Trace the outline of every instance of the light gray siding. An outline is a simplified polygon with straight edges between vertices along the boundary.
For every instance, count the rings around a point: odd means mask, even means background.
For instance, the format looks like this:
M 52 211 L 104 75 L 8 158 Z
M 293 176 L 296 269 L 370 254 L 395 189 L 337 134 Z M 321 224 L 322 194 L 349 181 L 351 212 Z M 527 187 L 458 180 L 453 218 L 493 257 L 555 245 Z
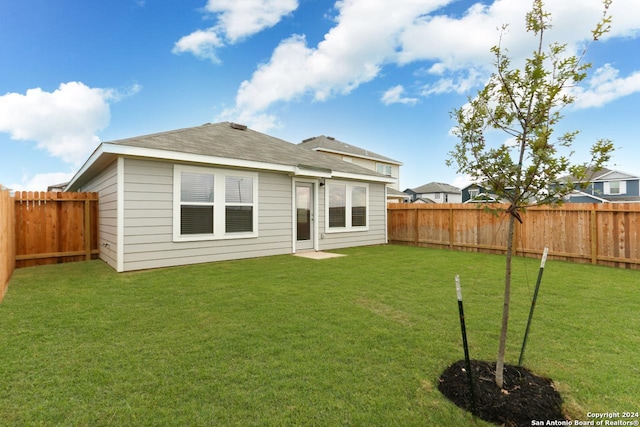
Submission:
M 117 167 L 117 161 L 113 161 L 112 163 L 95 176 L 84 186 L 78 191 L 89 192 L 99 192 L 99 206 L 98 221 L 100 258 L 113 268 L 117 269 Z
M 386 213 L 385 184 L 370 183 L 369 186 L 369 227 L 368 231 L 361 231 L 330 233 L 325 232 L 325 192 L 326 186 L 322 187 L 321 193 L 319 199 L 319 208 L 320 218 L 319 229 L 320 237 L 319 246 L 320 250 L 327 250 L 348 247 L 381 244 L 386 243 Z
M 260 171 L 258 179 L 258 209 L 259 215 L 258 238 L 185 242 L 174 242 L 172 229 L 173 213 L 173 163 L 127 158 L 124 163 L 124 271 L 234 259 L 292 253 L 292 189 L 291 178 L 287 175 Z

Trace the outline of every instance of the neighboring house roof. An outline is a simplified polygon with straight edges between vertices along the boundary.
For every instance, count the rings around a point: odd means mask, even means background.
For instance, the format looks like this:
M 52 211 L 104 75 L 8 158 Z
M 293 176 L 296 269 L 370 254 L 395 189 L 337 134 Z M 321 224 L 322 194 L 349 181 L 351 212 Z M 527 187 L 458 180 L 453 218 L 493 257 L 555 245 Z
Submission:
M 482 192 L 477 195 L 465 201 L 464 203 L 497 203 L 501 202 L 500 198 L 496 195 Z
M 608 200 L 597 196 L 595 195 L 576 190 L 575 190 L 565 197 L 569 200 L 574 199 L 582 199 L 597 203 L 604 203 L 608 202 Z
M 297 145 L 302 147 L 316 151 L 322 151 L 363 158 L 371 160 L 394 164 L 401 166 L 403 164 L 396 160 L 390 158 L 343 142 L 335 139 L 334 137 L 322 135 L 306 139 Z
M 63 182 L 65 183 L 61 183 L 47 186 L 47 190 L 48 192 L 57 191 L 63 191 L 63 190 L 68 184 L 68 182 Z
M 635 175 L 619 171 L 606 168 L 597 169 L 593 168 L 587 168 L 586 173 L 586 180 L 590 182 L 598 182 L 614 180 L 631 180 L 640 179 L 640 177 Z M 571 175 L 568 175 L 561 178 L 560 179 L 561 182 L 565 182 L 569 180 L 576 181 L 575 177 Z
M 409 190 L 416 194 L 433 193 L 443 193 L 460 194 L 461 190 L 454 186 L 444 183 L 432 182 L 416 188 L 410 189 Z
M 436 202 L 428 198 L 417 198 L 417 199 L 412 202 L 412 203 L 421 204 L 436 204 Z
M 227 122 L 221 122 L 114 141 L 101 143 L 96 150 L 70 182 L 67 190 L 78 188 L 86 178 L 91 170 L 95 172 L 108 164 L 119 155 L 145 157 L 185 162 L 190 162 L 286 172 L 294 175 L 367 180 L 388 183 L 395 182 L 391 178 L 368 169 L 299 146 L 274 137 L 251 130 L 245 126 Z
M 410 198 L 410 195 L 406 193 L 394 189 L 389 187 L 388 189 L 387 187 L 387 194 L 388 196 L 403 197 Z

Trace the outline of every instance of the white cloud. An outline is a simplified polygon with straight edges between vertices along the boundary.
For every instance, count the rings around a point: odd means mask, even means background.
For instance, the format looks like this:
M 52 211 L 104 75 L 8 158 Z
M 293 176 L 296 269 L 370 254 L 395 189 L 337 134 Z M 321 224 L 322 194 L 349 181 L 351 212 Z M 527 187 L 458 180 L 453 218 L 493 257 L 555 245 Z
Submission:
M 402 85 L 398 85 L 386 90 L 381 99 L 381 100 L 385 105 L 389 105 L 398 103 L 410 105 L 414 105 L 418 102 L 418 98 L 403 97 L 405 90 Z
M 217 24 L 205 30 L 199 29 L 188 35 L 181 38 L 175 43 L 172 53 L 177 54 L 188 52 L 201 59 L 208 59 L 215 63 L 220 62 L 216 51 L 228 44 L 234 44 L 263 30 L 275 26 L 285 16 L 297 9 L 298 5 L 298 0 L 208 0 L 204 10 L 209 13 L 217 16 Z
M 600 107 L 619 98 L 640 92 L 640 71 L 635 72 L 626 77 L 619 77 L 619 71 L 609 64 L 605 64 L 604 66 L 596 70 L 593 75 L 587 82 L 586 87 L 577 87 L 571 92 L 575 97 L 574 108 L 579 109 L 594 107 Z
M 434 83 L 425 85 L 420 95 L 427 96 L 448 93 L 454 93 L 461 94 L 468 93 L 473 88 L 484 82 L 487 73 L 471 68 L 465 71 L 456 72 L 452 77 L 442 78 L 438 80 Z
M 209 0 L 206 6 L 207 11 L 213 13 L 218 14 L 218 21 L 217 30 L 227 38 L 231 44 L 239 40 L 257 33 L 267 28 L 273 27 L 285 16 L 297 9 L 298 5 L 298 0 Z
M 52 92 L 46 92 L 40 88 L 28 89 L 25 94 L 9 93 L 0 97 L 0 132 L 8 132 L 13 140 L 36 141 L 39 148 L 46 150 L 50 155 L 60 158 L 66 162 L 77 165 L 93 151 L 99 142 L 97 132 L 108 125 L 110 118 L 110 108 L 109 103 L 137 93 L 140 89 L 140 85 L 135 85 L 123 93 L 113 89 L 91 88 L 80 82 L 61 83 L 59 88 Z
M 452 185 L 458 188 L 462 189 L 473 183 L 473 181 L 470 175 L 459 175 L 455 177 L 453 182 Z
M 21 183 L 14 183 L 8 186 L 9 188 L 15 191 L 46 191 L 48 186 L 69 182 L 75 173 L 71 172 L 56 172 L 54 173 L 47 173 L 37 174 L 31 177 L 25 176 Z
M 209 59 L 213 62 L 216 63 L 220 62 L 216 54 L 216 49 L 224 45 L 222 41 L 219 38 L 214 29 L 210 29 L 206 30 L 199 30 L 181 38 L 178 42 L 176 42 L 172 51 L 174 54 L 178 54 L 188 52 L 201 59 Z
M 503 35 L 502 44 L 507 50 L 514 66 L 521 66 L 537 45 L 535 37 L 525 31 L 524 19 L 532 3 L 520 0 L 495 0 L 489 6 L 476 2 L 460 16 L 442 13 L 439 9 L 455 0 L 396 0 L 390 8 L 388 0 L 341 0 L 334 3 L 337 11 L 336 23 L 316 46 L 308 45 L 305 35 L 293 35 L 284 40 L 276 47 L 268 61 L 259 65 L 250 78 L 242 82 L 237 93 L 234 111 L 239 115 L 255 117 L 265 114 L 268 109 L 281 102 L 289 102 L 308 97 L 315 101 L 323 101 L 332 97 L 347 94 L 363 84 L 376 79 L 388 64 L 405 65 L 411 63 L 423 63 L 428 73 L 419 78 L 428 80 L 419 95 L 428 96 L 449 93 L 467 93 L 483 84 L 494 69 L 494 57 L 489 49 L 500 41 L 500 29 L 505 23 L 510 25 Z M 591 30 L 602 16 L 602 0 L 564 0 L 545 3 L 545 7 L 553 16 L 553 28 L 548 32 L 546 40 L 566 43 L 569 54 L 581 52 L 591 35 Z M 640 28 L 640 8 L 635 7 L 634 0 L 615 0 L 611 10 L 614 20 L 612 32 L 607 37 L 636 35 Z M 383 103 L 403 99 L 411 103 L 418 96 L 403 92 L 394 99 L 394 91 L 387 93 Z M 625 15 L 620 23 L 617 15 Z
M 281 42 L 267 63 L 260 65 L 249 80 L 242 82 L 236 96 L 236 110 L 256 114 L 267 109 L 276 102 L 289 101 L 310 95 L 315 101 L 323 101 L 338 94 L 348 94 L 360 85 L 376 78 L 384 65 L 395 61 L 399 34 L 403 28 L 411 24 L 416 17 L 433 11 L 450 0 L 433 0 L 427 1 L 397 0 L 391 9 L 387 0 L 345 0 L 335 3 L 339 13 L 335 25 L 316 47 L 308 47 L 305 36 L 295 35 Z

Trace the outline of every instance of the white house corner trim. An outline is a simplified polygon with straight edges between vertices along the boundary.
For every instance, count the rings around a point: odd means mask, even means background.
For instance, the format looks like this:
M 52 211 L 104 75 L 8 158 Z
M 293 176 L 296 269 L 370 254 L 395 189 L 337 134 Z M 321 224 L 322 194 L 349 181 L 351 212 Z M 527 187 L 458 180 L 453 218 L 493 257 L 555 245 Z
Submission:
M 388 194 L 388 187 L 386 184 L 384 187 L 384 197 L 383 201 L 384 205 L 384 218 L 385 240 L 385 244 L 389 244 L 388 237 L 388 198 L 387 200 Z
M 291 180 L 291 253 L 295 254 L 297 249 L 296 240 L 296 179 L 292 177 Z
M 117 160 L 117 239 L 117 257 L 116 255 L 117 272 L 124 272 L 124 230 L 125 196 L 124 192 L 125 188 L 124 181 L 124 159 L 121 155 Z

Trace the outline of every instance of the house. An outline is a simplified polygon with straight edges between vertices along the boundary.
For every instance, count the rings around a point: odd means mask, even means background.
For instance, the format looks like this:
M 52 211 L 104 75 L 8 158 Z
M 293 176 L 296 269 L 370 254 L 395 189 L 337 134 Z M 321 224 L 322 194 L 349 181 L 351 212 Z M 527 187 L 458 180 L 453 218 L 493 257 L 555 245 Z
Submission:
M 486 186 L 481 183 L 472 183 L 464 187 L 461 191 L 461 197 L 462 203 L 495 203 L 500 202 L 500 198 L 496 195 L 491 192 Z
M 567 197 L 567 202 L 580 203 L 635 203 L 640 202 L 640 178 L 639 176 L 605 168 L 598 170 L 587 170 L 587 176 L 590 182 L 577 185 L 576 190 Z
M 90 191 L 99 193 L 100 257 L 119 272 L 196 263 L 293 253 L 305 250 L 321 250 L 386 243 L 386 186 L 395 180 L 391 177 L 252 130 L 235 123 L 224 122 L 101 143 L 68 184 L 64 191 Z
M 64 182 L 66 183 L 53 184 L 55 185 L 49 185 L 47 188 L 47 192 L 63 192 L 65 187 L 68 185 L 68 182 Z
M 392 188 L 388 187 L 387 190 L 387 202 L 390 203 L 409 203 L 411 199 L 410 195 Z
M 431 202 L 438 203 L 462 203 L 462 197 L 461 190 L 454 186 L 444 183 L 432 182 L 416 188 L 410 189 L 403 191 L 411 196 L 411 201 L 415 202 L 419 199 L 423 199 L 423 203 L 427 203 Z
M 399 190 L 399 179 L 401 162 L 381 155 L 343 142 L 335 139 L 334 137 L 323 135 L 306 139 L 299 144 L 302 147 L 333 156 L 342 160 L 377 172 L 384 175 L 394 178 L 394 181 L 388 186 L 395 190 Z

